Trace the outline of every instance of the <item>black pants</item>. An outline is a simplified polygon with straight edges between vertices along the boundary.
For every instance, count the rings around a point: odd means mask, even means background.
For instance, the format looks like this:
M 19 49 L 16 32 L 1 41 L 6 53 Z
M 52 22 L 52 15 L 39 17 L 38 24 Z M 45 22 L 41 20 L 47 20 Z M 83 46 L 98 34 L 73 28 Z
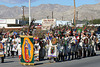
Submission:
M 98 46 L 98 47 L 100 51 L 100 43 Z
M 68 60 L 70 60 L 70 58 L 71 52 L 68 52 Z
M 76 50 L 75 55 L 75 59 L 79 58 L 78 57 L 78 52 Z
M 78 53 L 78 58 L 81 58 L 82 56 L 82 50 L 80 50 L 78 51 L 79 55 Z
M 61 61 L 64 61 L 64 57 L 63 52 L 60 52 L 59 55 L 59 61 L 61 58 Z
M 74 58 L 74 52 L 72 52 L 72 61 Z
M 90 51 L 88 49 L 88 58 L 90 55 Z
M 18 56 L 18 50 L 16 53 L 16 56 Z
M 11 55 L 14 56 L 15 51 L 11 51 Z
M 10 55 L 10 50 L 6 51 L 8 52 L 8 58 Z
M 4 63 L 4 57 L 1 57 L 1 63 Z
M 86 57 L 86 51 L 84 47 L 83 52 L 83 57 Z

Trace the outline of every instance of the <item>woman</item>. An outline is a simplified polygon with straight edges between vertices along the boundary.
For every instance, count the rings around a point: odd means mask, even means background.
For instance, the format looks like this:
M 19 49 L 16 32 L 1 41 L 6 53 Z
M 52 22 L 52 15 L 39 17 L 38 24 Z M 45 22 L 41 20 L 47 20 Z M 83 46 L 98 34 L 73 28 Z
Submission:
M 17 39 L 15 35 L 14 34 L 12 41 L 12 50 L 11 54 L 12 52 L 12 57 L 14 57 L 14 55 L 15 51 L 17 56 Z
M 38 39 L 38 37 L 34 37 L 35 43 L 35 56 L 37 61 L 39 61 L 39 54 L 40 46 L 38 42 L 39 37 Z

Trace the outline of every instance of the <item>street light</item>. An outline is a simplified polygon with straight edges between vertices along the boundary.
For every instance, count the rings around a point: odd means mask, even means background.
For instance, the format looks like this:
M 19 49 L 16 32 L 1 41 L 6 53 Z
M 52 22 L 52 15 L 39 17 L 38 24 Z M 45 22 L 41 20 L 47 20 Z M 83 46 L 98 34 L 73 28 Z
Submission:
M 29 26 L 31 22 L 31 0 L 29 0 Z

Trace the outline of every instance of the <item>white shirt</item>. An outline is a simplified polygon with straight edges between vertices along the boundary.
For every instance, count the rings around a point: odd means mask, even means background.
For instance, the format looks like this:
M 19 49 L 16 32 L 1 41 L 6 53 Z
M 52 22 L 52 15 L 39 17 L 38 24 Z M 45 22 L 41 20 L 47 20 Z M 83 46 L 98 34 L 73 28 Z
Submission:
M 18 42 L 17 39 L 18 38 L 12 40 L 12 44 L 13 46 L 12 51 L 17 51 Z

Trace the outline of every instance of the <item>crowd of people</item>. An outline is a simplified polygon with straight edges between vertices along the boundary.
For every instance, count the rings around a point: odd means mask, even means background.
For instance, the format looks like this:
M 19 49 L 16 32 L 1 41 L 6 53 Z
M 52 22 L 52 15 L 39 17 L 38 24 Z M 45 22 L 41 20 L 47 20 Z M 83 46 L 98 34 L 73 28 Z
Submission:
M 51 62 L 63 61 L 68 60 L 79 59 L 87 57 L 94 56 L 96 55 L 96 51 L 98 42 L 98 40 L 95 34 L 95 31 L 91 29 L 92 30 L 85 29 L 87 30 L 83 30 L 80 28 L 71 28 L 65 27 L 67 28 L 62 28 L 52 29 L 43 34 L 42 38 L 40 38 L 37 36 L 33 37 L 34 43 L 34 55 L 37 61 L 45 60 L 44 59 L 44 57 L 47 57 L 50 61 Z M 14 57 L 15 55 L 18 56 L 19 54 L 19 60 L 21 57 L 21 40 L 20 35 L 22 34 L 18 33 L 15 33 L 11 34 L 8 32 L 4 33 L 6 34 L 2 34 L 2 37 L 0 39 L 1 41 L 4 45 L 4 51 L 5 57 L 8 56 L 8 57 L 10 56 Z M 24 35 L 26 34 L 28 37 L 30 34 L 26 32 Z M 23 31 L 22 33 L 24 33 Z

